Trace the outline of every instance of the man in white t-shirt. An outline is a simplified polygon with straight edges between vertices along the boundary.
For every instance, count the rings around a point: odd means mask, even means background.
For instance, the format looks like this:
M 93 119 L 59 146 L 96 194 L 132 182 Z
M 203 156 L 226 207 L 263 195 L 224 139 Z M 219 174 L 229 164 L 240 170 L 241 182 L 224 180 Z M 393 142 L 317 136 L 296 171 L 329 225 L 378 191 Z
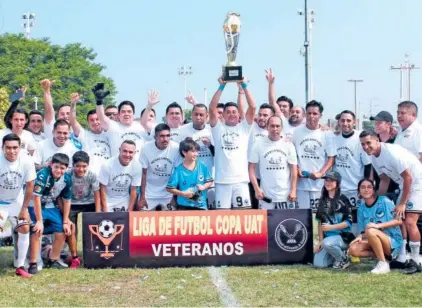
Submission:
M 2 148 L 3 152 L 0 157 L 0 232 L 4 229 L 4 224 L 8 219 L 12 226 L 14 233 L 17 234 L 17 252 L 15 255 L 14 265 L 17 269 L 16 274 L 26 278 L 31 276 L 25 269 L 24 265 L 30 242 L 29 231 L 29 226 L 30 220 L 28 210 L 28 206 L 32 197 L 34 186 L 34 181 L 36 176 L 35 167 L 31 157 L 20 151 L 21 143 L 19 136 L 12 133 L 2 137 Z M 24 194 L 23 186 L 26 186 Z
M 409 240 L 409 244 L 411 251 L 411 259 L 404 270 L 405 273 L 411 274 L 422 271 L 419 254 L 421 237 L 417 224 L 419 217 L 422 212 L 422 165 L 418 159 L 410 152 L 399 145 L 391 144 L 381 143 L 376 133 L 372 131 L 363 131 L 360 135 L 360 140 L 363 150 L 370 156 L 373 167 L 380 177 L 379 195 L 383 195 L 386 193 L 390 179 L 398 183 L 401 191 L 395 210 L 397 216 L 405 218 L 404 222 Z M 403 244 L 397 261 L 404 262 L 406 258 L 405 242 Z M 377 228 L 376 224 L 372 227 Z
M 340 117 L 338 121 L 340 127 L 341 133 L 335 136 L 334 137 L 334 141 L 336 157 L 334 168 L 336 171 L 340 173 L 342 179 L 341 184 L 341 193 L 345 195 L 349 200 L 352 206 L 352 210 L 356 211 L 357 207 L 359 206 L 357 188 L 359 181 L 364 177 L 365 173 L 369 178 L 371 167 L 371 161 L 368 155 L 364 152 L 360 143 L 359 134 L 354 128 L 356 124 L 356 118 L 354 113 L 349 110 L 345 110 L 340 113 Z
M 318 207 L 323 182 L 322 178 L 327 171 L 331 169 L 334 163 L 335 151 L 333 141 L 333 135 L 331 132 L 322 130 L 319 121 L 322 116 L 323 108 L 321 103 L 314 100 L 306 104 L 306 125 L 302 125 L 296 128 L 293 138 L 293 143 L 296 149 L 298 157 L 298 171 L 299 177 L 297 191 L 297 196 L 299 208 L 306 209 L 310 208 L 315 209 Z
M 394 143 L 402 146 L 414 155 L 422 162 L 422 126 L 417 122 L 418 109 L 417 105 L 411 101 L 405 101 L 398 104 L 397 116 L 397 120 L 399 124 L 401 129 L 399 131 Z
M 181 107 L 178 103 L 174 102 L 166 107 L 165 121 L 170 128 L 170 139 L 175 142 L 179 144 L 182 140 L 180 136 L 180 130 L 183 125 L 184 117 L 183 111 Z M 153 112 L 153 108 L 159 101 L 159 92 L 154 89 L 148 92 L 148 104 L 145 111 L 141 117 L 141 123 L 143 127 L 150 135 L 149 140 L 154 140 L 154 130 L 157 124 L 155 121 L 151 121 L 150 116 L 151 112 Z
M 256 197 L 259 201 L 261 209 L 291 209 L 297 207 L 296 199 L 297 173 L 297 156 L 296 151 L 292 143 L 281 136 L 283 124 L 282 119 L 277 116 L 271 116 L 267 124 L 268 136 L 259 140 L 254 144 L 249 157 L 249 176 L 255 192 Z M 258 183 L 256 175 L 256 167 L 259 166 L 261 178 L 260 184 Z
M 133 103 L 129 101 L 123 101 L 118 106 L 118 114 L 119 122 L 109 119 L 105 114 L 103 105 L 107 96 L 111 93 L 108 90 L 104 89 L 104 83 L 97 83 L 92 89 L 92 90 L 96 99 L 97 108 L 96 106 L 97 116 L 103 130 L 106 131 L 106 135 L 109 141 L 110 145 L 111 156 L 117 156 L 122 142 L 126 140 L 131 140 L 135 142 L 137 153 L 140 153 L 146 135 L 145 131 L 139 122 L 134 122 L 135 107 Z
M 192 122 L 184 125 L 179 132 L 180 140 L 182 141 L 189 137 L 193 139 L 200 146 L 200 150 L 198 155 L 198 159 L 205 164 L 213 177 L 215 173 L 214 170 L 214 159 L 215 149 L 213 144 L 213 140 L 210 126 L 207 124 L 208 120 L 208 109 L 206 105 L 202 104 L 195 104 L 193 107 L 191 116 Z M 215 189 L 213 184 L 207 191 L 207 199 L 209 208 L 214 208 L 215 194 Z
M 248 105 L 245 117 L 241 122 L 237 104 L 230 102 L 225 104 L 223 115 L 225 124 L 218 120 L 217 106 L 226 84 L 220 77 L 219 81 L 220 85 L 213 97 L 210 104 L 210 124 L 215 146 L 215 180 L 216 194 L 215 201 L 216 209 L 247 208 L 251 208 L 250 195 L 248 185 L 249 179 L 247 165 L 248 167 L 247 152 L 249 137 L 255 113 L 255 101 L 251 93 L 247 87 L 246 78 L 242 81 L 241 85 L 244 91 Z
M 78 150 L 74 145 L 69 139 L 70 130 L 70 126 L 68 122 L 64 119 L 60 119 L 55 122 L 53 129 L 53 138 L 48 138 L 38 144 L 37 149 L 35 153 L 34 160 L 36 165 L 36 169 L 39 170 L 48 166 L 54 154 L 58 153 L 62 153 L 67 155 L 68 157 L 72 157 L 74 153 Z M 71 160 L 70 165 L 71 167 Z
M 43 115 L 40 111 L 36 110 L 32 110 L 29 114 L 29 119 L 28 126 L 27 130 L 32 133 L 33 138 L 36 142 L 40 142 L 44 140 L 45 136 L 43 132 Z
M 71 96 L 71 114 L 70 121 L 75 137 L 79 139 L 82 143 L 84 151 L 90 156 L 90 169 L 98 176 L 100 169 L 104 162 L 111 158 L 111 150 L 109 141 L 102 128 L 95 109 L 89 111 L 87 115 L 87 119 L 89 130 L 84 129 L 77 120 L 76 115 L 76 104 L 79 100 L 79 94 L 74 92 Z
M 45 138 L 49 138 L 53 137 L 52 133 L 56 120 L 52 97 L 51 92 L 51 87 L 55 84 L 55 80 L 43 79 L 40 84 L 43 90 L 44 112 L 44 130 Z M 69 104 L 59 104 L 57 111 L 57 119 L 63 119 L 70 123 L 70 109 L 71 109 Z M 78 150 L 82 150 L 82 144 L 75 137 L 72 131 L 70 131 L 69 136 L 70 141 Z
M 171 210 L 173 205 L 173 195 L 165 190 L 166 186 L 174 168 L 182 162 L 182 159 L 179 152 L 179 145 L 170 139 L 170 127 L 166 124 L 159 124 L 155 127 L 154 134 L 155 140 L 145 143 L 140 159 L 142 166 L 142 173 L 141 196 L 138 204 L 140 209 L 149 210 Z
M 100 185 L 100 193 L 103 212 L 116 212 L 133 211 L 136 202 L 137 194 L 137 190 L 141 183 L 141 175 L 142 177 L 141 167 L 139 163 L 134 157 L 136 153 L 136 145 L 134 141 L 130 140 L 125 140 L 121 145 L 118 156 L 115 156 L 105 162 L 101 168 L 98 178 Z
M 292 139 L 295 131 L 297 127 L 306 124 L 306 120 L 304 120 L 305 114 L 304 108 L 299 106 L 295 106 L 291 109 L 290 113 L 290 117 L 287 122 L 283 129 L 284 135 L 285 133 L 286 138 Z
M 37 145 L 37 143 L 30 132 L 24 129 L 28 121 L 28 114 L 25 109 L 21 108 L 16 108 L 17 106 L 16 104 L 12 104 L 5 117 L 6 119 L 6 128 L 0 130 L 0 147 L 1 145 L 1 140 L 4 136 L 8 134 L 13 133 L 18 135 L 21 141 L 21 147 L 27 155 L 33 156 Z

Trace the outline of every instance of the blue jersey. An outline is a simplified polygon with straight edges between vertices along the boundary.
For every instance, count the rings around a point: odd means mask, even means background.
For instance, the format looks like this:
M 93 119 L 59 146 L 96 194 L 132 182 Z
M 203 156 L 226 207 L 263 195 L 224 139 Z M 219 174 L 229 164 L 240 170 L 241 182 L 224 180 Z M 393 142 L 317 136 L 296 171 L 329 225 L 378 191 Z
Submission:
M 53 208 L 57 207 L 56 203 L 56 199 L 60 197 L 67 200 L 72 200 L 72 182 L 70 174 L 66 173 L 59 179 L 55 180 L 52 174 L 50 167 L 41 169 L 38 173 L 34 185 L 34 195 L 41 197 L 41 204 L 42 208 Z M 33 204 L 31 201 L 31 207 Z
M 81 150 L 83 149 L 82 143 L 79 140 L 74 134 L 72 131 L 69 136 L 69 139 L 73 144 L 76 148 L 76 149 Z
M 375 204 L 369 207 L 364 203 L 361 204 L 358 209 L 358 219 L 357 217 L 358 225 L 358 231 L 362 234 L 365 230 L 365 228 L 368 223 L 384 223 L 395 219 L 395 206 L 391 200 L 384 196 L 379 196 L 375 202 Z M 399 225 L 394 227 L 385 229 L 380 229 L 385 233 L 392 239 L 391 244 L 393 249 L 399 248 L 403 242 L 401 231 Z
M 199 184 L 203 185 L 206 183 L 213 181 L 213 179 L 210 174 L 209 170 L 205 164 L 198 160 L 197 161 L 194 170 L 188 170 L 181 164 L 175 168 L 167 184 L 167 188 L 177 189 L 181 191 L 191 190 L 196 192 L 197 190 L 196 185 Z M 177 196 L 177 204 L 184 206 L 196 207 L 204 209 L 207 209 L 207 205 L 206 190 L 200 192 L 200 198 L 196 201 L 181 196 Z

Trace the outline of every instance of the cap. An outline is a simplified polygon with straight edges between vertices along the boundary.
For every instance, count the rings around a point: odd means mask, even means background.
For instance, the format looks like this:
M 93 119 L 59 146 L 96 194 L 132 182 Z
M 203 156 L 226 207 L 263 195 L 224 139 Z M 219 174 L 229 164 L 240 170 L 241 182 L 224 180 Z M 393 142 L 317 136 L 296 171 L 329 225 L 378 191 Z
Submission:
M 381 111 L 375 116 L 371 116 L 370 119 L 372 121 L 384 121 L 392 123 L 393 121 L 393 117 L 389 112 L 385 111 Z
M 321 178 L 324 179 L 329 179 L 334 180 L 340 183 L 341 181 L 341 176 L 339 172 L 335 171 L 329 171 Z

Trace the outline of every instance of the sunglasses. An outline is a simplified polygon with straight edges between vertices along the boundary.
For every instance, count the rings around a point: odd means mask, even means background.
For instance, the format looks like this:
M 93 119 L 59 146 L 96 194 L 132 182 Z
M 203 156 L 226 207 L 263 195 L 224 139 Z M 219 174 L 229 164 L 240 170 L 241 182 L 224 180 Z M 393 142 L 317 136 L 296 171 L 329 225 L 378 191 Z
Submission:
M 32 120 L 29 122 L 33 123 L 32 122 L 38 123 L 42 123 L 42 120 Z
M 115 116 L 119 113 L 105 113 L 106 116 Z

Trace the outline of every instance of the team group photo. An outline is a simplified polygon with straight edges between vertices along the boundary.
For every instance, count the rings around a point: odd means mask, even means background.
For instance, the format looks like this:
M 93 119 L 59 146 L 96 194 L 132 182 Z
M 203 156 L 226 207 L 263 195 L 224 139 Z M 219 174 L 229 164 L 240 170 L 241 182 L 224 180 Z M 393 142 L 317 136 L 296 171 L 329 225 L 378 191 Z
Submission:
M 22 14 L 23 32 L 7 17 L 0 38 L 0 152 L 0 285 L 0 306 L 421 306 L 418 288 L 422 275 L 421 250 L 422 210 L 422 126 L 419 119 L 420 90 L 416 64 L 422 46 L 405 44 L 408 34 L 388 57 L 409 52 L 400 66 L 385 64 L 387 55 L 364 60 L 365 66 L 333 55 L 331 66 L 323 73 L 328 49 L 320 49 L 326 32 L 339 33 L 340 19 L 329 14 L 335 8 L 309 0 L 287 4 L 270 1 L 266 4 L 239 3 L 213 8 L 203 4 L 211 14 L 203 19 L 203 29 L 190 29 L 190 22 L 169 17 L 182 8 L 165 2 L 161 18 L 157 10 L 161 4 L 132 2 L 133 10 L 108 3 L 66 4 L 67 12 L 51 17 L 66 26 L 71 15 L 84 22 L 66 30 L 48 20 L 55 10 L 47 4 L 37 4 L 41 17 L 30 10 Z M 360 28 L 362 38 L 341 39 L 346 49 L 361 40 L 368 47 L 373 24 L 359 25 L 359 13 L 376 16 L 376 5 L 367 3 L 328 3 L 352 13 L 347 26 Z M 387 15 L 419 10 L 420 2 L 399 3 L 383 2 Z M 296 8 L 302 21 L 289 32 L 285 27 L 293 19 L 277 20 L 271 6 L 284 12 Z M 26 10 L 30 2 L 0 7 L 2 17 Z M 86 18 L 95 10 L 98 19 L 115 13 L 109 24 L 91 25 Z M 302 45 L 300 57 L 289 63 L 293 40 L 293 31 Z M 133 19 L 133 24 L 155 26 L 123 35 Z M 191 2 L 187 18 L 200 11 L 201 4 Z M 274 28 L 283 23 L 283 30 L 266 32 L 260 23 Z M 402 37 L 410 24 L 406 23 L 393 33 Z M 135 7 L 142 11 L 142 18 L 136 22 Z M 392 75 L 381 74 L 380 68 L 386 65 Z M 277 33 L 280 43 L 266 41 Z M 193 64 L 173 68 L 180 61 Z

